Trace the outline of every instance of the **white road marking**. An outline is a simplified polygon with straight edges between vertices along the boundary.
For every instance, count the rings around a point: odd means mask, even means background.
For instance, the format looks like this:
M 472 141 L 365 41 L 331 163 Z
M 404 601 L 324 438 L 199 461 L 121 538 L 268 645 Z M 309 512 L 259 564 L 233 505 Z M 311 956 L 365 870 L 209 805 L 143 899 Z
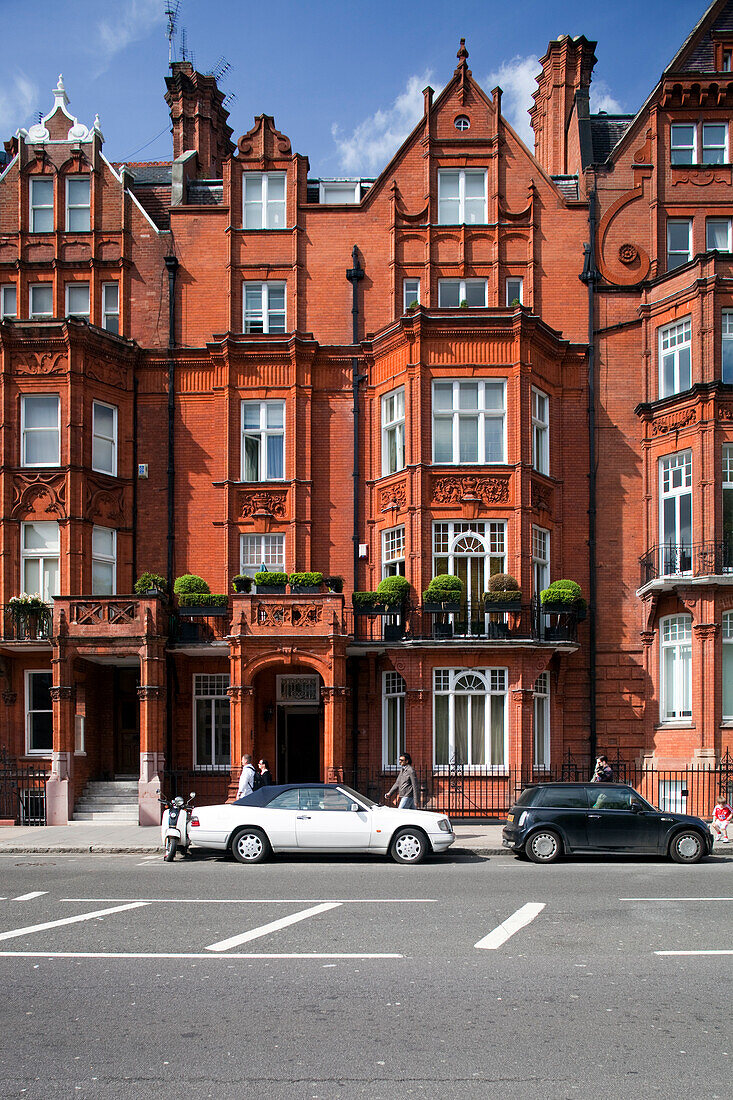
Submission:
M 538 914 L 545 908 L 545 903 L 527 903 L 519 909 L 491 932 L 476 943 L 474 948 L 481 949 L 494 950 L 502 946 L 512 935 L 535 919 Z
M 25 901 L 29 900 L 45 895 L 48 891 L 33 891 L 16 897 L 12 900 L 19 901 Z
M 339 907 L 340 902 L 319 904 L 311 908 L 288 916 L 251 930 L 207 946 L 206 950 L 212 952 L 224 952 L 230 948 L 266 935 L 332 909 Z
M 662 956 L 683 956 L 720 955 L 733 955 L 733 949 L 729 950 L 689 950 L 667 951 L 656 951 L 655 954 Z
M 44 930 L 89 920 L 115 913 L 138 908 L 144 906 L 146 902 L 135 902 L 127 904 L 61 919 L 0 933 L 0 940 L 5 940 Z
M 717 896 L 719 897 L 622 897 L 617 900 L 624 901 L 653 902 L 682 902 L 695 901 L 709 902 L 722 901 L 726 902 L 733 901 L 733 897 Z
M 103 898 L 60 898 L 61 903 L 112 903 L 136 900 L 143 904 L 172 904 L 176 905 L 189 904 L 257 905 L 272 904 L 283 905 L 307 904 L 311 905 L 326 902 L 342 905 L 349 904 L 435 904 L 437 899 L 419 898 L 353 898 L 331 899 L 299 898 L 295 899 L 273 898 L 239 898 L 235 899 L 197 898 L 188 899 L 167 897 L 163 898 L 130 899 L 126 898 L 105 897 Z
M 241 959 L 262 959 L 266 960 L 285 959 L 347 959 L 358 960 L 403 959 L 403 955 L 399 953 L 240 953 L 213 954 L 197 953 L 86 952 L 20 951 L 0 951 L 0 957 L 29 958 L 128 959 L 191 959 L 211 961 L 216 958 L 224 960 Z

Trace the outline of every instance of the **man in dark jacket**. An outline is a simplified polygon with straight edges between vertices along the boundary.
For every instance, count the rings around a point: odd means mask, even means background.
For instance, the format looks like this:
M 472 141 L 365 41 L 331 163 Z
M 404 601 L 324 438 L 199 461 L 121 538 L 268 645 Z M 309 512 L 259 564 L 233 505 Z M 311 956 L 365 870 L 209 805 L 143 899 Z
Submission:
M 418 800 L 418 787 L 416 774 L 412 763 L 410 754 L 405 752 L 400 755 L 399 760 L 400 768 L 395 782 L 385 796 L 388 800 L 396 790 L 399 796 L 398 808 L 415 808 Z

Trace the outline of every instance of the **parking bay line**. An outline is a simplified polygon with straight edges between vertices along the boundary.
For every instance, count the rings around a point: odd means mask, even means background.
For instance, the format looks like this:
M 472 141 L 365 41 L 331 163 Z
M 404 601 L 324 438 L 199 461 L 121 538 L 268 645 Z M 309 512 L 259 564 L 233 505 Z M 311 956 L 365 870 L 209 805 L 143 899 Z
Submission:
M 621 901 L 644 902 L 727 902 L 733 901 L 733 897 L 721 896 L 715 897 L 622 897 L 617 900 Z
M 299 898 L 295 899 L 279 898 L 245 898 L 229 899 L 205 898 L 157 898 L 135 899 L 107 897 L 103 898 L 60 898 L 61 903 L 114 903 L 135 900 L 143 904 L 168 904 L 179 905 L 186 904 L 258 905 L 271 904 L 282 905 L 305 904 L 312 905 L 326 902 L 339 905 L 356 904 L 435 904 L 437 899 L 421 898 L 351 898 L 333 899 Z
M 48 893 L 48 891 L 34 891 L 21 895 L 17 896 L 12 900 L 19 901 L 25 901 L 34 899 L 34 898 L 42 896 Z
M 61 959 L 65 958 L 84 959 L 199 960 L 209 961 L 216 959 L 227 961 L 242 959 L 254 960 L 258 959 L 267 960 L 318 960 L 322 959 L 335 960 L 385 960 L 402 959 L 406 956 L 399 953 L 298 953 L 292 952 L 270 953 L 222 953 L 218 954 L 162 952 L 154 953 L 131 952 L 17 951 L 0 951 L 0 958 L 22 958 Z
M 215 943 L 206 947 L 207 952 L 224 952 L 243 943 L 248 942 L 335 908 L 340 907 L 340 902 L 323 903 L 256 928 Z
M 700 956 L 709 955 L 707 956 L 733 955 L 733 949 L 727 949 L 723 950 L 675 950 L 655 951 L 655 954 L 661 956 Z
M 500 947 L 513 935 L 519 930 L 532 922 L 545 907 L 546 903 L 526 903 L 491 932 L 476 943 L 475 948 L 479 949 L 494 950 Z
M 22 928 L 7 931 L 0 933 L 0 940 L 6 940 L 32 933 L 102 917 L 111 914 L 138 908 L 145 906 L 147 902 L 134 902 L 111 908 L 73 916 Z

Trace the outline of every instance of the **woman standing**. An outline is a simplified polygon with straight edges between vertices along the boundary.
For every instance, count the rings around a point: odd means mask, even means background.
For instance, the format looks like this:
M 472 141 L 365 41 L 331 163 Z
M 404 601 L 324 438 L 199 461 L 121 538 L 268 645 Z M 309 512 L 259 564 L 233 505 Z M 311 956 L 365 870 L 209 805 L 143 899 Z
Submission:
M 258 765 L 259 773 L 259 787 L 272 785 L 273 781 L 268 762 L 265 758 L 261 758 Z

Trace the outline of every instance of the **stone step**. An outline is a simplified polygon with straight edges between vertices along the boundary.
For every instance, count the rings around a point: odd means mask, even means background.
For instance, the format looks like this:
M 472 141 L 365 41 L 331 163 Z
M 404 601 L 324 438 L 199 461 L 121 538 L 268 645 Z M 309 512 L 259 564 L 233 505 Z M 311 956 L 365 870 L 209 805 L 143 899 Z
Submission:
M 115 824 L 138 824 L 138 814 L 136 810 L 134 813 L 126 812 L 113 812 L 83 811 L 75 810 L 72 820 L 83 821 L 99 822 L 112 825 Z
M 139 783 L 135 780 L 126 780 L 124 781 L 89 781 L 86 785 L 87 790 L 95 792 L 114 791 L 126 791 L 137 792 Z
M 76 810 L 86 812 L 111 813 L 137 813 L 138 803 L 124 802 L 116 801 L 102 802 L 95 800 L 82 799 L 76 805 Z

